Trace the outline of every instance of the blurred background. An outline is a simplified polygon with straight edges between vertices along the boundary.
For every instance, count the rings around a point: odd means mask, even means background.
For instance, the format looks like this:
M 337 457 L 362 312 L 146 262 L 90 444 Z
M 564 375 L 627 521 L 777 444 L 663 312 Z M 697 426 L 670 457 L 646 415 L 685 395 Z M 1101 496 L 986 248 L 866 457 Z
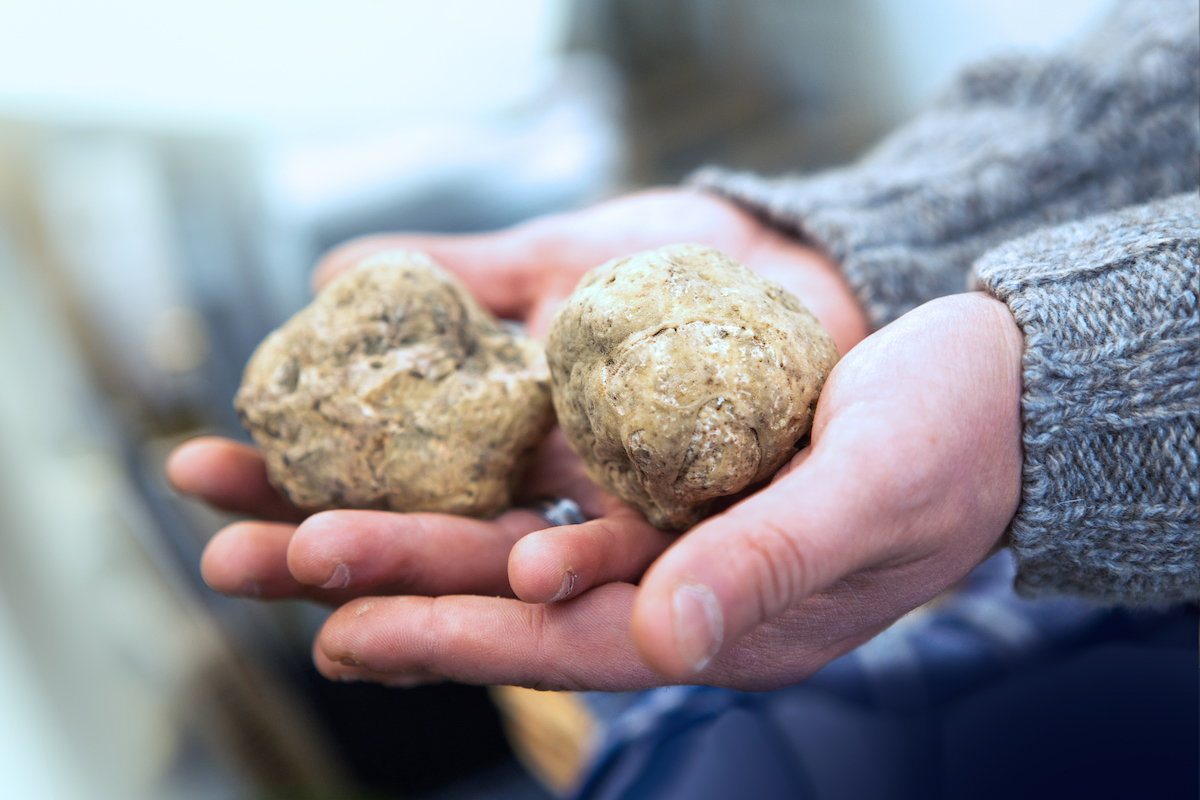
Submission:
M 308 272 L 321 252 L 350 236 L 385 230 L 465 231 L 498 228 L 538 214 L 577 208 L 637 187 L 674 182 L 706 162 L 765 171 L 814 170 L 851 159 L 932 96 L 962 64 L 995 53 L 1053 48 L 1108 9 L 1111 0 L 345 0 L 0 0 L 0 773 L 4 796 L 38 800 L 313 797 L 546 797 L 514 760 L 485 689 L 450 685 L 410 690 L 326 683 L 310 667 L 307 648 L 325 612 L 299 603 L 258 604 L 215 596 L 199 581 L 198 558 L 206 538 L 230 520 L 172 494 L 162 476 L 163 459 L 176 443 L 204 431 L 244 438 L 230 404 L 244 363 L 259 339 L 309 300 Z

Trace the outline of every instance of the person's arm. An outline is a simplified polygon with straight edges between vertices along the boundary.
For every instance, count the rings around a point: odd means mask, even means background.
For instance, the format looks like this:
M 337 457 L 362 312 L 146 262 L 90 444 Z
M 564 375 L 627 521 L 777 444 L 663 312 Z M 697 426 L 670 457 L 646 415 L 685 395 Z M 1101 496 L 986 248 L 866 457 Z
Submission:
M 1124 605 L 1157 605 L 1196 600 L 1200 592 L 1200 460 L 1196 444 L 1200 414 L 1200 198 L 1192 193 L 1055 228 L 1010 243 L 986 255 L 975 267 L 978 286 L 1006 303 L 1024 334 L 1022 415 L 1024 458 L 1021 502 L 1008 536 L 1018 562 L 1017 589 L 1029 596 L 1068 594 Z
M 1103 25 L 1073 48 L 1052 57 L 990 61 L 965 73 L 937 104 L 891 135 L 857 164 L 810 177 L 768 178 L 711 168 L 693 175 L 691 184 L 731 199 L 776 226 L 827 252 L 837 262 L 876 329 L 934 297 L 965 291 L 970 265 L 992 247 L 1043 227 L 1197 188 L 1200 143 L 1200 36 L 1196 3 L 1191 0 L 1140 0 L 1122 3 Z

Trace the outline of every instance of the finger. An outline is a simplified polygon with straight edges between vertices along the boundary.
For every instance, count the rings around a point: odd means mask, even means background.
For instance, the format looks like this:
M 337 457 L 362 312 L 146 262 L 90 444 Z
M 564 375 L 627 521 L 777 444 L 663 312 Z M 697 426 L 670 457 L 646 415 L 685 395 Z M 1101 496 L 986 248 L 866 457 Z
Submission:
M 260 522 L 242 522 L 226 527 L 216 534 L 206 547 L 201 560 L 201 572 L 206 583 L 216 591 L 227 594 L 266 598 L 298 597 L 305 595 L 309 588 L 296 582 L 287 569 L 286 558 L 287 547 L 295 529 L 295 525 Z
M 306 515 L 288 501 L 268 480 L 265 464 L 259 452 L 249 445 L 218 437 L 206 436 L 194 439 L 178 447 L 166 461 L 166 474 L 171 483 L 182 493 L 199 497 L 218 508 L 274 521 L 301 521 Z
M 307 599 L 334 606 L 363 595 L 366 591 L 350 589 L 323 589 L 300 583 L 290 573 L 287 566 L 287 549 L 297 526 L 287 524 L 255 522 L 236 523 L 218 532 L 205 549 L 201 562 L 201 571 L 205 581 L 211 588 L 224 594 L 263 599 Z
M 675 537 L 657 530 L 647 522 L 642 514 L 613 500 L 606 516 L 582 524 L 545 529 L 525 536 L 512 549 L 508 559 L 508 579 L 517 597 L 531 603 L 556 602 L 578 596 L 592 587 L 616 581 L 635 583 L 652 561 L 668 547 Z
M 664 680 L 641 660 L 629 637 L 629 610 L 636 588 L 613 582 L 570 601 L 551 605 L 529 604 L 503 598 L 465 597 L 368 597 L 353 601 L 331 616 L 314 642 L 313 662 L 324 677 L 339 681 L 368 681 L 403 687 L 448 680 L 480 684 L 519 685 L 548 690 L 634 691 L 664 684 Z M 692 683 L 725 686 L 745 691 L 766 691 L 802 681 L 832 660 L 877 634 L 887 623 L 873 625 L 840 638 L 831 636 L 813 620 L 791 616 L 756 630 L 714 660 Z M 826 605 L 856 601 L 852 591 L 827 599 Z M 806 641 L 815 631 L 817 642 Z
M 410 688 L 422 685 L 443 682 L 447 679 L 432 673 L 421 672 L 387 673 L 370 670 L 348 657 L 334 663 L 326 657 L 317 638 L 313 642 L 311 649 L 312 660 L 320 673 L 328 679 L 343 683 L 372 682 L 395 688 Z
M 291 538 L 285 558 L 291 575 L 302 585 L 330 590 L 416 595 L 471 594 L 513 596 L 506 573 L 511 546 L 524 535 L 547 526 L 541 515 L 517 508 L 489 521 L 429 513 L 401 514 L 371 511 L 328 511 L 306 519 Z
M 533 243 L 522 227 L 493 233 L 455 235 L 401 234 L 374 235 L 353 240 L 336 248 L 321 259 L 313 275 L 314 290 L 318 290 L 335 277 L 368 257 L 391 250 L 412 250 L 424 252 L 460 278 L 475 297 L 495 314 L 509 319 L 523 319 L 543 287 L 539 286 L 540 266 L 532 249 Z
M 326 677 L 389 681 L 446 679 L 469 683 L 518 685 L 544 689 L 624 691 L 659 685 L 662 680 L 641 662 L 629 638 L 628 618 L 636 588 L 627 584 L 606 584 L 570 602 L 548 605 L 528 604 L 517 600 L 466 596 L 365 598 L 349 603 L 331 616 L 320 632 L 314 652 L 316 666 Z
M 506 577 L 508 549 L 523 534 L 546 525 L 542 516 L 526 510 L 513 510 L 490 522 L 431 514 L 400 515 L 383 512 L 337 511 L 316 515 L 314 526 L 253 522 L 236 523 L 220 531 L 209 543 L 202 558 L 201 572 L 209 586 L 222 593 L 271 599 L 304 598 L 336 605 L 367 594 L 421 594 L 481 592 L 511 596 Z M 299 581 L 289 561 L 304 579 Z
M 331 616 L 314 642 L 313 657 L 317 669 L 330 680 L 379 682 L 396 687 L 447 680 L 480 684 L 520 685 L 541 689 L 632 691 L 664 684 L 663 678 L 644 663 L 630 638 L 629 613 L 637 588 L 625 583 L 609 583 L 567 602 L 548 605 L 523 603 L 512 599 L 465 596 L 419 597 L 366 597 L 348 603 Z M 877 633 L 884 625 L 877 624 L 833 638 L 812 620 L 790 616 L 760 628 L 718 656 L 693 682 L 758 692 L 796 683 Z M 825 601 L 825 606 L 855 601 L 854 592 L 846 591 Z M 815 631 L 818 642 L 805 641 Z

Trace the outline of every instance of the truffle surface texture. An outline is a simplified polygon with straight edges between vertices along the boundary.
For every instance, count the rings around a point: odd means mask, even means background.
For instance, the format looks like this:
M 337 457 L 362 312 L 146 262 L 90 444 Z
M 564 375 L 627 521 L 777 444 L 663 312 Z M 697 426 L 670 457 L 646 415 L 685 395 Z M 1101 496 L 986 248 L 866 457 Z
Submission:
M 480 306 L 460 282 L 423 253 L 396 251 L 374 256 L 329 283 L 316 299 L 263 341 L 250 359 L 234 406 L 265 457 L 271 481 L 301 509 L 358 508 L 443 512 L 487 518 L 507 507 L 524 461 L 554 424 L 548 373 L 540 344 L 506 328 Z
M 838 356 L 835 344 L 816 319 L 792 294 L 714 249 L 697 245 L 676 245 L 611 261 L 589 272 L 552 320 L 545 350 L 552 377 L 554 405 L 565 434 L 597 484 L 643 511 L 652 524 L 666 530 L 685 530 L 707 515 L 715 498 L 732 494 L 771 476 L 794 454 L 797 441 L 809 430 L 819 393 Z

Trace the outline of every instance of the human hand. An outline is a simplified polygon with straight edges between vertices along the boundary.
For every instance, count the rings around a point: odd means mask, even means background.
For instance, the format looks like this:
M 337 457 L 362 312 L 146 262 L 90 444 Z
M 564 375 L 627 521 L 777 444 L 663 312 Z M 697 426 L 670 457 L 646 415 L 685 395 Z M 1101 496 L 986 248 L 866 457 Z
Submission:
M 297 527 L 304 517 L 269 485 L 261 458 L 251 447 L 207 436 L 180 447 L 168 463 L 168 476 L 182 492 L 202 497 L 214 505 L 265 520 L 234 524 L 217 535 L 206 550 L 202 565 L 205 580 L 220 591 L 264 597 L 305 597 L 336 605 L 361 594 L 475 594 L 513 596 L 505 571 L 509 549 L 522 535 L 545 527 L 545 520 L 532 512 L 516 509 L 487 522 L 429 514 L 398 515 L 381 512 L 326 512 Z M 853 297 L 827 258 L 773 231 L 732 204 L 709 195 L 685 190 L 655 190 L 609 202 L 583 211 L 541 218 L 501 232 L 461 236 L 399 234 L 368 237 L 345 244 L 325 257 L 313 277 L 316 288 L 368 256 L 391 248 L 424 250 L 461 278 L 480 300 L 498 315 L 523 321 L 534 336 L 544 332 L 551 314 L 587 270 L 615 256 L 673 243 L 694 242 L 715 246 L 783 285 L 807 303 L 844 352 L 866 334 L 866 323 Z M 605 538 L 605 563 L 589 569 L 589 581 L 634 580 L 672 539 L 646 525 L 636 513 L 600 494 L 557 429 L 536 455 L 517 501 L 543 496 L 568 496 L 601 522 L 560 535 L 587 550 L 593 537 Z
M 673 682 L 707 683 L 745 689 L 769 689 L 801 680 L 959 580 L 996 546 L 1017 506 L 1020 490 L 1020 333 L 1006 306 L 980 295 L 962 295 L 929 303 L 873 335 L 845 357 L 829 378 L 816 411 L 811 443 L 767 488 L 690 530 L 657 559 L 638 585 L 608 581 L 621 571 L 607 566 L 630 545 L 631 520 L 615 518 L 528 534 L 513 547 L 509 560 L 509 583 L 523 600 L 481 597 L 371 597 L 346 604 L 327 621 L 314 646 L 315 664 L 329 678 L 408 684 L 440 679 L 574 689 L 628 690 Z M 571 600 L 547 603 L 571 582 Z

